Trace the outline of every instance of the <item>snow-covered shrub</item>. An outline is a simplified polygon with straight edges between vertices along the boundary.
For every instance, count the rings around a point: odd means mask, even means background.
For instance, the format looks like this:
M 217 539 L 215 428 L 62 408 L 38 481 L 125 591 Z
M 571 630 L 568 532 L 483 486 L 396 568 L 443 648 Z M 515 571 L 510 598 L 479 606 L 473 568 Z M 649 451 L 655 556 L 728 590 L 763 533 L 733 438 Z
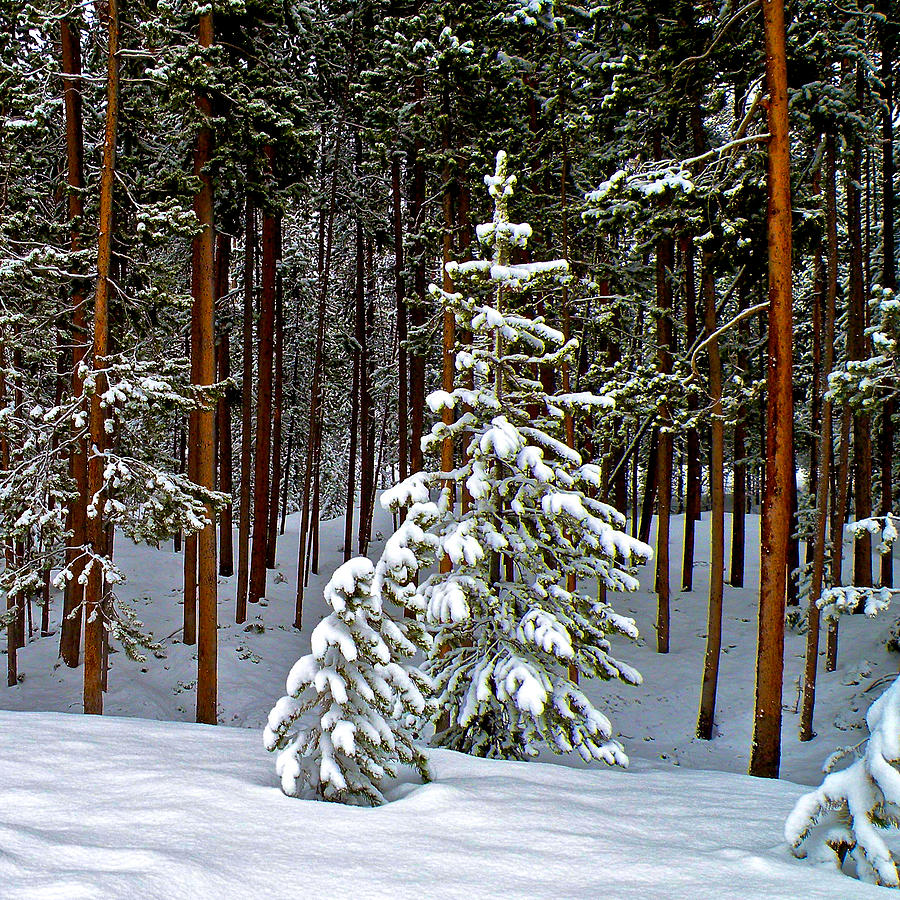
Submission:
M 865 752 L 848 767 L 839 771 L 829 771 L 846 753 L 833 754 L 826 767 L 827 775 L 820 787 L 800 798 L 785 824 L 785 837 L 795 856 L 821 862 L 832 862 L 840 868 L 844 851 L 849 852 L 856 865 L 857 877 L 864 881 L 900 888 L 896 864 L 882 835 L 882 830 L 900 826 L 900 679 L 870 706 L 866 719 L 870 734 Z
M 597 582 L 613 590 L 636 590 L 633 566 L 651 558 L 650 548 L 623 533 L 624 517 L 594 496 L 602 484 L 599 466 L 586 463 L 564 440 L 565 417 L 590 408 L 598 419 L 612 401 L 589 393 L 546 393 L 538 376 L 542 368 L 574 367 L 577 344 L 541 319 L 526 316 L 529 294 L 538 289 L 549 298 L 569 278 L 566 261 L 511 264 L 511 249 L 526 246 L 532 229 L 509 222 L 507 206 L 516 178 L 506 173 L 506 155 L 499 153 L 495 174 L 485 179 L 495 203 L 494 221 L 477 227 L 478 238 L 491 249 L 491 257 L 447 265 L 458 291 L 435 291 L 473 341 L 456 349 L 457 386 L 452 392 L 436 391 L 427 400 L 433 412 L 455 409 L 455 423 L 438 422 L 423 440 L 423 450 L 436 450 L 447 437 L 453 439 L 459 451 L 454 471 L 417 473 L 383 495 L 383 506 L 408 510 L 404 528 L 416 530 L 429 561 L 437 557 L 446 563 L 409 593 L 408 606 L 422 609 L 436 636 L 427 670 L 435 679 L 438 705 L 444 718 L 435 740 L 441 745 L 482 756 L 520 758 L 536 754 L 541 746 L 611 763 L 628 763 L 622 747 L 613 737 L 612 725 L 579 688 L 578 679 L 597 677 L 640 684 L 640 673 L 613 656 L 609 635 L 637 638 L 636 625 L 597 596 Z
M 312 632 L 310 653 L 296 662 L 287 678 L 286 693 L 270 712 L 264 738 L 266 749 L 278 752 L 276 767 L 285 794 L 363 805 L 379 805 L 385 801 L 380 788 L 385 778 L 395 776 L 400 763 L 412 765 L 426 781 L 430 777 L 424 753 L 414 744 L 418 722 L 430 714 L 428 678 L 407 662 L 423 645 L 424 632 L 413 620 L 395 622 L 383 609 L 372 563 L 364 558 L 354 558 L 337 569 L 325 589 L 325 598 L 333 610 Z

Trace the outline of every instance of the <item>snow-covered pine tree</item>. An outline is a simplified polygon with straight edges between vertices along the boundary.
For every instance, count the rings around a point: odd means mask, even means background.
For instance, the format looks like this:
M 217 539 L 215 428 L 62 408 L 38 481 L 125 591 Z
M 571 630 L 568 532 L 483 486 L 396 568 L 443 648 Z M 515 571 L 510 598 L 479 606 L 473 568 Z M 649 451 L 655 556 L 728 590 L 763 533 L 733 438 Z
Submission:
M 820 787 L 800 798 L 785 823 L 785 837 L 795 856 L 821 862 L 834 862 L 840 869 L 845 851 L 855 860 L 857 877 L 862 881 L 900 888 L 900 879 L 895 862 L 880 831 L 900 825 L 900 680 L 897 680 L 869 709 L 866 720 L 870 734 L 864 754 L 843 770 L 831 771 L 832 767 L 853 750 L 834 753 L 826 765 L 827 774 Z
M 414 767 L 425 781 L 430 778 L 426 757 L 415 743 L 418 722 L 430 712 L 428 678 L 407 660 L 426 645 L 427 637 L 415 621 L 395 623 L 383 608 L 375 570 L 370 561 L 359 556 L 338 567 L 323 593 L 333 612 L 321 621 L 311 634 L 311 653 L 301 658 L 290 671 L 286 685 L 288 695 L 281 698 L 270 712 L 264 738 L 266 749 L 279 752 L 276 766 L 284 793 L 358 805 L 380 805 L 386 801 L 380 789 L 385 778 L 395 776 L 400 762 Z
M 651 549 L 622 532 L 623 516 L 595 496 L 602 484 L 600 467 L 587 463 L 564 442 L 564 416 L 589 407 L 597 416 L 610 406 L 609 398 L 586 393 L 548 394 L 535 373 L 573 363 L 578 345 L 541 319 L 527 316 L 531 294 L 540 290 L 547 299 L 569 276 L 566 261 L 511 264 L 511 251 L 526 244 L 532 228 L 510 223 L 507 209 L 516 176 L 507 174 L 507 154 L 497 153 L 495 174 L 484 178 L 495 204 L 494 222 L 478 226 L 477 234 L 491 256 L 447 266 L 457 292 L 434 291 L 472 338 L 472 347 L 457 347 L 456 364 L 462 387 L 429 395 L 429 407 L 438 414 L 447 407 L 456 410 L 456 423 L 437 422 L 422 443 L 425 450 L 438 448 L 449 435 L 465 450 L 455 471 L 417 473 L 383 495 L 383 506 L 408 509 L 404 528 L 416 527 L 437 541 L 428 551 L 449 561 L 449 571 L 431 574 L 416 590 L 435 638 L 428 669 L 436 683 L 438 705 L 448 720 L 435 739 L 440 745 L 482 756 L 524 758 L 546 745 L 558 752 L 577 751 L 584 759 L 626 764 L 628 760 L 605 715 L 596 709 L 578 685 L 578 680 L 597 677 L 640 684 L 640 673 L 611 655 L 610 634 L 638 637 L 634 623 L 597 598 L 597 583 L 613 590 L 636 590 L 633 566 L 651 558 Z

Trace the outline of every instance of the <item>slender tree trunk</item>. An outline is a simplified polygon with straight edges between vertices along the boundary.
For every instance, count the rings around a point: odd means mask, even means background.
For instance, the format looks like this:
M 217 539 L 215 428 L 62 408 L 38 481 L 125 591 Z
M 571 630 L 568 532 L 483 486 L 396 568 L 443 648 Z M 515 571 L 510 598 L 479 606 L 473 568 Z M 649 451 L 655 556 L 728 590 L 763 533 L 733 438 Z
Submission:
M 17 633 L 18 619 L 14 613 L 16 609 L 16 598 L 14 594 L 6 593 L 6 610 L 8 618 L 7 630 L 7 685 L 12 688 L 18 684 L 18 637 Z M 0 408 L 7 409 L 7 392 L 6 375 L 7 355 L 5 343 L 5 328 L 4 330 L 4 341 L 0 346 Z M 9 440 L 4 431 L 0 440 L 0 462 L 5 472 L 10 470 L 10 451 Z M 14 569 L 15 563 L 13 542 L 9 540 L 4 543 L 4 559 L 7 570 Z
M 369 384 L 369 361 L 368 330 L 366 326 L 366 305 L 365 238 L 362 221 L 358 215 L 355 225 L 355 336 L 359 361 L 359 434 L 360 480 L 359 515 L 357 541 L 358 554 L 364 555 L 367 542 L 365 531 L 368 513 L 367 506 L 372 476 L 371 455 L 369 444 L 370 433 L 371 399 Z M 360 169 L 362 153 L 360 136 L 358 131 L 355 138 L 357 173 Z
M 350 420 L 348 476 L 345 512 L 344 561 L 348 561 L 352 555 L 352 542 L 355 501 L 359 418 L 359 385 L 360 353 L 355 350 L 353 354 L 352 363 L 353 367 L 351 397 L 351 416 Z
M 231 495 L 233 488 L 233 458 L 230 389 L 217 401 L 217 424 L 216 429 L 219 452 L 219 491 Z M 222 510 L 219 529 L 220 547 L 219 574 L 226 577 L 233 575 L 234 571 L 232 522 L 233 506 L 230 501 Z M 216 298 L 219 302 L 228 293 L 229 283 L 231 240 L 226 236 L 220 234 L 217 238 L 218 249 L 216 260 L 217 265 L 216 280 Z M 220 381 L 227 381 L 231 375 L 230 333 L 222 331 L 219 342 L 218 377 Z
M 307 540 L 310 518 L 310 490 L 312 486 L 316 449 L 318 445 L 318 432 L 321 422 L 320 408 L 322 391 L 324 345 L 327 303 L 329 286 L 337 185 L 339 135 L 335 135 L 335 150 L 324 241 L 320 256 L 319 301 L 316 336 L 314 372 L 311 387 L 307 439 L 307 455 L 299 542 L 294 626 L 299 630 L 302 626 L 302 613 L 308 556 L 307 551 Z
M 836 493 L 831 520 L 831 581 L 833 588 L 843 585 L 843 539 L 848 503 L 850 464 L 849 453 L 850 437 L 853 420 L 852 411 L 845 405 L 842 416 L 839 448 L 838 469 L 835 485 Z M 830 672 L 836 670 L 838 646 L 838 620 L 834 619 L 828 622 L 826 653 L 826 671 Z
M 759 618 L 754 729 L 749 771 L 753 776 L 778 777 L 780 762 L 784 637 L 785 581 L 790 520 L 789 484 L 792 474 L 792 310 L 790 157 L 784 9 L 783 0 L 763 0 L 767 85 L 769 96 L 768 208 L 767 215 L 769 267 L 769 318 L 766 426 L 766 482 L 762 520 Z
M 692 591 L 695 539 L 695 524 L 700 518 L 701 511 L 700 482 L 700 443 L 696 428 L 690 428 L 687 432 L 687 477 L 682 570 L 682 591 Z M 693 241 L 690 237 L 682 238 L 681 246 L 684 263 L 686 344 L 689 348 L 693 346 L 697 338 L 696 305 L 696 290 L 694 276 L 694 250 Z M 690 410 L 695 411 L 698 403 L 692 394 L 688 401 Z
M 175 454 L 177 462 L 177 473 L 184 476 L 186 469 L 186 459 L 187 447 L 186 434 L 182 418 L 180 416 L 175 419 Z M 182 549 L 182 530 L 177 530 L 173 537 L 173 552 L 180 553 Z
M 655 590 L 658 596 L 657 623 L 657 649 L 659 653 L 669 653 L 670 577 L 669 560 L 670 522 L 672 487 L 672 434 L 668 429 L 671 424 L 668 405 L 664 400 L 659 409 L 660 426 L 657 436 L 658 444 L 656 461 L 657 467 L 657 517 Z M 656 281 L 658 315 L 657 322 L 658 372 L 665 374 L 671 373 L 671 350 L 673 341 L 671 315 L 672 301 L 669 277 L 674 261 L 674 251 L 672 239 L 667 236 L 660 239 L 657 250 Z
M 246 619 L 249 574 L 250 536 L 251 471 L 253 466 L 252 437 L 253 359 L 253 287 L 255 232 L 255 221 L 252 201 L 248 198 L 246 203 L 245 220 L 244 282 L 243 301 L 242 346 L 241 433 L 240 488 L 238 542 L 238 573 L 236 589 L 236 623 L 243 623 Z
M 197 292 L 194 296 L 192 318 L 197 320 L 197 343 L 192 346 L 192 357 L 196 356 L 198 384 L 206 387 L 215 383 L 214 321 L 215 317 L 215 241 L 213 217 L 213 187 L 209 167 L 212 157 L 212 131 L 207 123 L 213 114 L 209 97 L 197 94 L 197 104 L 204 121 L 197 136 L 194 158 L 194 174 L 199 178 L 201 186 L 194 199 L 194 210 L 202 230 L 195 240 L 194 258 L 197 269 Z M 208 502 L 205 512 L 207 521 L 197 538 L 198 626 L 198 669 L 196 718 L 198 723 L 217 724 L 217 630 L 218 626 L 215 510 Z M 205 405 L 196 412 L 197 428 L 197 451 L 196 474 L 198 485 L 209 490 L 214 488 L 214 444 L 215 414 L 213 406 Z M 213 24 L 211 12 L 199 16 L 198 42 L 201 48 L 211 47 L 213 40 Z
M 713 735 L 721 644 L 724 573 L 724 425 L 722 403 L 722 367 L 717 338 L 713 338 L 708 345 L 710 377 L 711 421 L 711 452 L 710 475 L 711 505 L 710 528 L 710 576 L 707 627 L 707 638 L 697 735 L 700 739 L 710 740 Z M 710 268 L 711 254 L 703 253 L 703 282 L 704 318 L 707 335 L 713 335 L 716 329 L 716 302 L 714 281 Z
M 453 257 L 453 237 L 455 225 L 455 200 L 449 158 L 445 162 L 442 175 L 443 181 L 443 196 L 442 200 L 443 218 L 442 255 L 442 289 L 447 293 L 452 293 L 455 288 L 446 267 Z M 449 394 L 454 390 L 455 360 L 454 346 L 455 342 L 455 317 L 453 312 L 445 306 L 442 315 L 442 389 Z M 448 434 L 441 443 L 441 472 L 450 473 L 454 467 L 454 453 L 453 438 Z M 452 427 L 455 417 L 452 409 L 445 407 L 442 411 L 442 422 L 448 429 Z M 453 568 L 450 558 L 445 553 L 439 563 L 440 572 L 447 573 Z M 450 152 L 449 125 L 445 125 L 444 144 L 445 154 Z M 449 487 L 451 508 L 455 501 L 455 491 L 449 479 L 445 484 Z M 449 108 L 449 99 L 445 96 L 445 107 Z M 449 115 L 445 115 L 445 122 L 449 123 Z M 567 420 L 566 425 L 567 439 L 569 429 Z
M 893 68 L 894 46 L 896 24 L 891 22 L 892 4 L 889 0 L 881 0 L 881 9 L 889 21 L 881 27 L 881 80 L 884 86 L 882 98 L 884 105 L 882 113 L 882 170 L 883 174 L 882 195 L 883 287 L 896 291 L 897 286 L 894 229 L 894 185 L 893 126 L 894 104 L 893 91 L 894 85 Z M 882 408 L 879 452 L 881 475 L 880 515 L 889 515 L 893 506 L 892 480 L 893 476 L 894 426 L 893 422 L 894 402 L 890 399 L 885 401 Z M 893 587 L 893 553 L 889 552 L 880 557 L 880 581 L 882 586 Z
M 658 466 L 659 430 L 656 426 L 652 434 L 649 449 L 640 520 L 639 539 L 646 544 L 649 540 L 652 521 L 652 512 L 656 502 L 656 498 L 659 470 Z
M 274 383 L 273 404 L 272 475 L 271 496 L 269 505 L 266 568 L 275 569 L 277 548 L 279 500 L 282 474 L 282 437 L 284 381 L 283 377 L 284 359 L 284 321 L 282 292 L 280 282 L 276 291 Z M 279 246 L 279 259 L 281 254 Z
M 296 431 L 297 403 L 293 400 L 288 404 L 292 407 L 285 455 L 285 470 L 283 484 L 280 527 L 279 532 L 282 536 L 285 532 L 289 493 L 289 489 L 293 472 L 293 461 L 294 443 Z M 299 348 L 295 346 L 290 384 L 293 397 L 296 398 L 296 389 L 298 374 L 300 354 Z M 298 308 L 295 327 L 299 327 L 300 316 Z
M 853 138 L 850 142 L 846 183 L 847 221 L 847 234 L 849 245 L 849 279 L 847 333 L 847 351 L 848 361 L 862 360 L 867 356 L 865 332 L 866 314 L 861 223 L 861 198 L 860 193 L 862 149 L 860 138 Z M 853 446 L 855 514 L 856 519 L 866 518 L 872 514 L 871 491 L 872 468 L 871 459 L 871 428 L 869 414 L 856 411 L 853 424 Z M 854 539 L 853 584 L 858 585 L 872 585 L 871 535 L 865 531 Z M 856 75 L 858 100 L 863 101 L 863 72 L 858 68 Z
M 744 580 L 746 517 L 748 501 L 747 492 L 747 471 L 745 462 L 746 452 L 747 411 L 743 403 L 738 407 L 733 440 L 733 504 L 731 546 L 730 573 L 729 583 L 734 587 L 743 587 Z M 745 377 L 750 365 L 749 355 L 744 347 L 745 333 L 741 328 L 740 337 L 741 345 L 737 355 L 737 366 L 741 377 Z
M 796 441 L 792 439 L 792 445 L 794 449 L 792 467 L 792 475 L 789 483 L 791 523 L 788 547 L 786 577 L 786 606 L 799 606 L 799 584 L 798 579 L 800 564 L 800 549 L 798 511 L 797 481 L 796 474 Z
M 276 297 L 277 234 L 279 223 L 273 210 L 266 210 L 263 215 L 262 232 L 262 285 L 258 337 L 258 375 L 255 472 L 253 504 L 253 521 L 248 600 L 252 603 L 258 602 L 266 594 L 266 561 L 269 517 L 270 463 L 272 443 L 273 345 Z M 274 153 L 269 145 L 267 152 L 270 175 L 274 169 Z
M 808 613 L 808 623 L 800 731 L 800 741 L 809 741 L 814 737 L 813 722 L 819 650 L 820 614 L 817 603 L 821 596 L 824 580 L 828 502 L 830 483 L 832 447 L 832 403 L 827 394 L 828 376 L 833 368 L 835 330 L 834 323 L 838 273 L 835 192 L 835 144 L 833 134 L 826 137 L 826 227 L 829 249 L 827 263 L 826 293 L 824 314 L 825 332 L 823 342 L 824 357 L 820 381 L 812 387 L 821 397 L 821 423 L 819 435 L 815 536 Z
M 69 473 L 74 483 L 76 495 L 69 504 L 68 526 L 72 533 L 69 545 L 66 549 L 66 562 L 73 576 L 66 581 L 60 635 L 60 656 L 66 665 L 73 668 L 78 666 L 82 631 L 84 586 L 79 580 L 83 569 L 83 549 L 87 542 L 87 441 L 77 433 L 83 430 L 75 425 L 69 460 Z M 60 23 L 66 131 L 68 200 L 68 215 L 70 223 L 70 248 L 74 254 L 81 249 L 81 223 L 84 213 L 83 143 L 81 77 L 81 48 L 79 31 L 72 22 L 63 18 Z M 71 294 L 72 322 L 72 394 L 83 399 L 83 381 L 80 371 L 80 365 L 85 356 L 88 342 L 85 294 L 85 283 L 81 280 L 74 280 Z
M 421 233 L 425 226 L 425 214 L 426 190 L 422 140 L 417 137 L 414 143 L 411 164 L 413 178 L 412 191 L 412 218 L 415 235 L 414 241 L 415 259 L 413 274 L 413 301 L 410 313 L 411 324 L 415 330 L 425 325 L 427 319 L 426 306 L 426 280 L 425 253 Z M 410 372 L 409 382 L 410 398 L 410 473 L 422 471 L 423 460 L 421 445 L 424 423 L 425 391 L 425 357 L 420 346 L 421 336 L 417 330 L 414 347 L 409 354 Z M 416 76 L 414 84 L 414 102 L 417 112 L 420 113 L 425 93 L 423 76 Z
M 118 0 L 108 0 L 106 19 L 108 36 L 107 71 L 107 103 L 100 191 L 97 281 L 94 309 L 93 368 L 95 375 L 95 387 L 90 397 L 89 428 L 91 450 L 88 465 L 88 494 L 92 499 L 93 515 L 87 520 L 87 538 L 94 554 L 104 554 L 106 544 L 103 513 L 104 453 L 106 445 L 106 411 L 100 400 L 108 385 L 105 370 L 108 347 L 108 308 L 112 254 L 113 194 L 115 175 L 119 96 L 118 40 L 119 36 Z M 85 714 L 103 714 L 102 669 L 103 637 L 105 629 L 105 585 L 101 565 L 91 565 L 85 588 L 84 666 L 83 701 Z
M 408 338 L 404 272 L 403 221 L 402 215 L 399 156 L 395 153 L 392 159 L 391 171 L 392 183 L 392 201 L 394 236 L 394 271 L 397 325 L 398 361 L 398 464 L 400 481 L 405 480 L 408 475 L 409 448 L 408 443 L 408 363 L 406 343 Z

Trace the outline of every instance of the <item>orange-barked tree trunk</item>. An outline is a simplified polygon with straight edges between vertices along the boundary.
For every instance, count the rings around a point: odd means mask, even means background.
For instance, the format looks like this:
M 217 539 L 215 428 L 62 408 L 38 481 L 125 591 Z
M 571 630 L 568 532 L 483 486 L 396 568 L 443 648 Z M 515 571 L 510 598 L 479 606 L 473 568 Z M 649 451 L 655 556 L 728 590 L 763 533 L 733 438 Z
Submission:
M 761 526 L 761 561 L 754 727 L 749 772 L 756 776 L 777 777 L 780 765 L 785 601 L 787 552 L 790 529 L 790 481 L 794 476 L 792 470 L 792 233 L 789 131 L 784 0 L 763 0 L 769 137 L 768 148 L 768 204 L 767 213 L 769 322 L 766 423 L 766 477 Z
M 87 475 L 87 441 L 79 436 L 70 445 L 69 472 L 75 487 L 75 496 L 69 505 L 68 524 L 72 534 L 66 552 L 66 561 L 72 574 L 65 587 L 60 635 L 60 656 L 68 667 L 75 668 L 79 663 L 82 631 L 84 586 L 79 579 L 83 566 L 83 548 L 86 543 Z M 60 24 L 66 129 L 68 204 L 72 252 L 76 253 L 81 247 L 81 221 L 84 215 L 83 130 L 81 83 L 81 50 L 80 35 L 75 23 L 63 18 Z M 74 280 L 71 294 L 72 322 L 72 392 L 75 397 L 83 397 L 83 380 L 80 374 L 80 365 L 86 353 L 88 340 L 84 281 Z
M 209 166 L 212 154 L 212 131 L 207 123 L 213 113 L 209 98 L 200 93 L 196 102 L 205 121 L 197 135 L 194 157 L 194 173 L 201 185 L 194 199 L 194 210 L 202 230 L 195 239 L 193 259 L 196 272 L 192 317 L 196 339 L 191 348 L 198 384 L 206 387 L 215 383 L 214 313 L 215 287 L 215 242 L 213 216 L 213 189 Z M 197 627 L 198 663 L 196 718 L 199 723 L 215 724 L 217 719 L 217 601 L 216 536 L 215 510 L 207 503 L 205 513 L 207 520 L 197 539 L 197 568 L 198 604 Z M 197 484 L 209 490 L 214 488 L 214 407 L 205 405 L 196 411 L 197 435 L 195 474 Z M 198 41 L 201 47 L 210 47 L 213 40 L 212 13 L 204 13 L 199 18 Z
M 95 384 L 90 398 L 89 425 L 90 456 L 88 463 L 88 493 L 91 505 L 87 526 L 87 538 L 94 554 L 103 555 L 107 546 L 103 514 L 104 452 L 106 441 L 106 412 L 101 400 L 106 388 L 105 366 L 108 349 L 108 308 L 112 254 L 113 192 L 115 177 L 119 90 L 118 42 L 119 38 L 118 0 L 108 0 L 107 13 L 108 50 L 107 67 L 107 103 L 100 191 L 97 281 L 94 310 L 93 361 Z M 103 714 L 103 648 L 105 625 L 104 596 L 106 588 L 101 566 L 94 560 L 85 585 L 85 608 L 83 701 L 85 714 Z

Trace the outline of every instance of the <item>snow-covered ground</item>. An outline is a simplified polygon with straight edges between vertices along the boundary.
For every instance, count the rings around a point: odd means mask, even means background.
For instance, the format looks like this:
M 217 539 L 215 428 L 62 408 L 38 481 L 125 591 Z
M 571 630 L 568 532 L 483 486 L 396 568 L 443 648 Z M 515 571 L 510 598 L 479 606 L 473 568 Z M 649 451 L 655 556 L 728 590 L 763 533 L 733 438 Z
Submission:
M 521 898 L 527 900 L 610 897 L 622 900 L 721 898 L 848 898 L 881 896 L 882 891 L 831 872 L 812 872 L 778 843 L 781 823 L 800 789 L 793 785 L 728 774 L 677 771 L 641 760 L 628 772 L 600 769 L 580 771 L 549 764 L 485 761 L 446 751 L 431 753 L 436 780 L 427 786 L 397 785 L 392 804 L 373 810 L 290 799 L 280 794 L 257 732 L 122 718 L 103 720 L 56 714 L 1 712 L 0 721 L 0 896 L 7 898 L 286 898 Z
M 122 591 L 166 652 L 141 664 L 113 654 L 103 721 L 75 716 L 0 713 L 0 897 L 193 896 L 266 896 L 533 897 L 864 897 L 876 890 L 793 861 L 782 844 L 781 823 L 800 789 L 790 783 L 761 781 L 729 773 L 746 772 L 752 719 L 756 618 L 758 517 L 748 520 L 746 589 L 725 588 L 725 617 L 716 738 L 706 743 L 694 737 L 706 628 L 708 519 L 699 526 L 694 591 L 672 600 L 672 653 L 655 654 L 653 571 L 643 572 L 644 591 L 610 598 L 617 609 L 635 616 L 643 636 L 639 646 L 617 645 L 617 654 L 645 675 L 642 688 L 599 682 L 589 692 L 611 718 L 633 762 L 629 773 L 614 772 L 548 756 L 561 765 L 497 763 L 435 752 L 436 783 L 426 787 L 398 786 L 398 802 L 376 811 L 348 810 L 281 797 L 271 759 L 263 750 L 259 731 L 293 661 L 309 649 L 309 634 L 325 610 L 320 588 L 341 560 L 342 519 L 323 525 L 321 570 L 307 588 L 302 633 L 292 629 L 296 566 L 297 520 L 290 516 L 264 604 L 252 608 L 247 626 L 234 626 L 234 579 L 220 579 L 219 721 L 236 729 L 170 724 L 193 719 L 196 651 L 180 643 L 181 555 L 117 541 L 116 554 L 130 580 Z M 787 634 L 783 777 L 803 784 L 819 783 L 821 763 L 835 747 L 859 742 L 865 709 L 883 688 L 866 689 L 898 666 L 882 643 L 893 616 L 879 620 L 848 616 L 842 623 L 838 672 L 820 674 L 815 741 L 800 744 L 796 708 L 805 637 Z M 0 710 L 75 712 L 80 709 L 81 674 L 57 663 L 57 637 L 35 638 L 20 654 L 21 685 L 0 690 Z M 680 584 L 680 517 L 672 528 L 673 584 Z M 375 530 L 390 533 L 390 517 L 379 510 Z M 171 720 L 166 724 L 112 717 Z

